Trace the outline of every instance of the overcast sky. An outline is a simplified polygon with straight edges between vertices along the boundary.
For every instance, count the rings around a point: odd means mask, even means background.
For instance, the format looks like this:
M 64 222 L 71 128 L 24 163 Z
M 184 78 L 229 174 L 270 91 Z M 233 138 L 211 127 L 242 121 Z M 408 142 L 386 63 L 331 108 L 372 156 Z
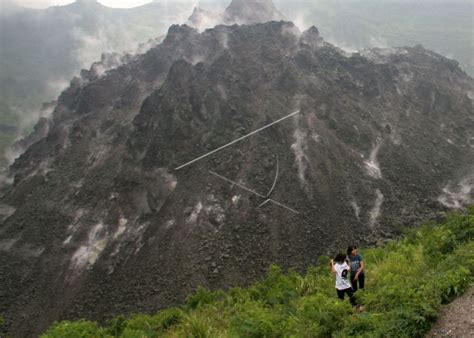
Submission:
M 16 0 L 15 2 L 25 7 L 38 8 L 45 8 L 51 6 L 68 4 L 73 2 L 76 0 Z M 99 2 L 107 6 L 112 7 L 119 7 L 123 8 L 134 7 L 139 6 L 152 1 L 153 0 L 99 0 Z

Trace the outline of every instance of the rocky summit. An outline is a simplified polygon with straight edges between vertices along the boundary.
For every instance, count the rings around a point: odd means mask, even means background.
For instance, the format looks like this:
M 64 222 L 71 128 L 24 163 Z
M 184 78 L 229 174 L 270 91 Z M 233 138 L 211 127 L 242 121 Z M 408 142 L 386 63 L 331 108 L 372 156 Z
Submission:
M 13 337 L 37 336 L 55 320 L 85 318 L 101 321 L 121 313 L 149 312 L 180 303 L 200 285 L 214 289 L 247 284 L 261 277 L 272 263 L 302 271 L 320 255 L 332 253 L 350 243 L 369 244 L 397 235 L 403 227 L 473 202 L 474 158 L 474 82 L 454 62 L 421 47 L 368 50 L 350 55 L 324 41 L 315 27 L 301 33 L 292 23 L 272 21 L 265 24 L 221 26 L 201 32 L 187 26 L 172 26 L 163 42 L 142 55 L 132 57 L 119 67 L 103 72 L 84 71 L 58 99 L 52 117 L 35 130 L 41 133 L 9 169 L 13 183 L 5 189 L 0 202 L 0 313 L 5 317 L 6 329 Z M 189 162 L 279 120 L 283 120 L 184 167 Z

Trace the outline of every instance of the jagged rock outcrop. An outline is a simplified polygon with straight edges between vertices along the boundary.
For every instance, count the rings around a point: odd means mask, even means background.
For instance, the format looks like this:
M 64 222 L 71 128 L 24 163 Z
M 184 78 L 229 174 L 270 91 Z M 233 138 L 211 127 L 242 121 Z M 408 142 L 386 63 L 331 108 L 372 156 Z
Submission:
M 474 158 L 473 80 L 460 70 L 456 63 L 420 47 L 377 50 L 348 55 L 324 41 L 315 27 L 303 33 L 287 21 L 244 26 L 219 26 L 201 33 L 187 26 L 172 26 L 163 43 L 119 67 L 99 75 L 75 80 L 59 98 L 51 119 L 47 136 L 32 144 L 10 169 L 15 181 L 0 201 L 0 313 L 5 314 L 7 330 L 14 336 L 36 335 L 57 319 L 87 317 L 98 321 L 120 313 L 151 311 L 182 302 L 198 285 L 215 288 L 243 285 L 262 276 L 271 263 L 302 270 L 319 257 L 352 243 L 369 244 L 397 233 L 401 228 L 435 216 L 446 207 L 439 200 L 447 186 L 452 187 L 473 174 Z M 302 113 L 179 171 L 175 168 L 205 153 L 297 110 Z M 221 179 L 210 171 L 250 188 L 270 198 L 296 210 L 296 214 Z M 473 202 L 472 190 L 468 191 L 462 203 Z

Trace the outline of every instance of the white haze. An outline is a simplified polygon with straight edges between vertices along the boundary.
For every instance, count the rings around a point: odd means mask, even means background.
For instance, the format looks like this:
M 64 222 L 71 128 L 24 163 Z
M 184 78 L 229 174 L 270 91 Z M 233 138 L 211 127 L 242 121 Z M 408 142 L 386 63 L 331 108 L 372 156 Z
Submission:
M 21 6 L 29 8 L 34 8 L 38 9 L 45 8 L 53 6 L 66 5 L 75 2 L 75 0 L 17 0 L 13 1 L 5 0 L 0 1 L 5 3 L 6 1 L 13 2 Z M 98 2 L 106 6 L 116 8 L 127 8 L 136 7 L 153 1 L 149 0 L 99 0 Z
M 196 0 L 98 0 L 98 2 L 105 6 L 113 8 L 129 8 L 138 7 L 151 2 L 156 1 L 162 3 L 188 3 L 196 5 L 200 1 Z M 0 0 L 0 4 L 7 3 L 13 3 L 22 7 L 38 9 L 42 9 L 54 6 L 61 6 L 70 4 L 75 2 L 77 0 Z M 213 1 L 218 2 L 224 4 L 222 5 L 227 5 L 231 1 L 223 0 L 219 1 L 215 0 Z M 93 2 L 96 0 L 81 0 L 87 2 Z
M 70 38 L 77 42 L 77 46 L 71 53 L 72 60 L 76 65 L 76 69 L 71 72 L 65 71 L 58 77 L 53 77 L 45 81 L 45 87 L 42 96 L 42 102 L 49 102 L 56 99 L 62 91 L 68 87 L 71 79 L 79 74 L 80 69 L 89 69 L 94 62 L 100 61 L 102 53 L 126 53 L 133 54 L 142 53 L 153 46 L 151 42 L 137 40 L 136 36 L 128 30 L 128 25 L 116 22 L 112 23 L 103 18 L 99 22 L 96 31 L 85 31 L 75 17 L 70 17 L 73 23 L 72 30 L 68 32 Z M 177 23 L 183 25 L 198 2 L 197 0 L 158 0 L 164 5 L 175 3 L 181 3 L 179 14 L 170 12 L 157 19 L 163 24 L 163 30 L 155 29 L 155 39 L 165 34 L 169 26 Z M 18 129 L 17 140 L 26 136 L 40 116 L 41 104 L 33 107 L 20 107 L 13 105 L 8 106 L 18 119 L 17 125 Z M 57 5 L 65 5 L 76 1 L 64 0 L 0 0 L 0 11 L 5 3 L 14 4 L 26 7 L 41 8 Z M 151 2 L 144 0 L 133 1 L 107 0 L 101 0 L 98 2 L 111 7 L 136 7 Z M 9 148 L 2 154 L 9 165 L 21 154 Z M 108 69 L 120 66 L 120 61 L 112 66 L 109 61 Z M 95 0 L 80 0 L 86 2 Z

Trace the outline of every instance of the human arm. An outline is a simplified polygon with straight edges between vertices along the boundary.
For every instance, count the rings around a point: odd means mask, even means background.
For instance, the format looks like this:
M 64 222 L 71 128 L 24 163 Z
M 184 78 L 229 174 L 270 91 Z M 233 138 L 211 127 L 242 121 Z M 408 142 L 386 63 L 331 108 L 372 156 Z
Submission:
M 332 258 L 330 261 L 331 269 L 332 273 L 334 273 L 335 275 L 336 271 L 334 265 L 334 261 Z
M 354 280 L 358 280 L 359 275 L 362 273 L 365 267 L 365 264 L 363 260 L 360 261 L 360 266 L 357 270 L 355 275 Z

